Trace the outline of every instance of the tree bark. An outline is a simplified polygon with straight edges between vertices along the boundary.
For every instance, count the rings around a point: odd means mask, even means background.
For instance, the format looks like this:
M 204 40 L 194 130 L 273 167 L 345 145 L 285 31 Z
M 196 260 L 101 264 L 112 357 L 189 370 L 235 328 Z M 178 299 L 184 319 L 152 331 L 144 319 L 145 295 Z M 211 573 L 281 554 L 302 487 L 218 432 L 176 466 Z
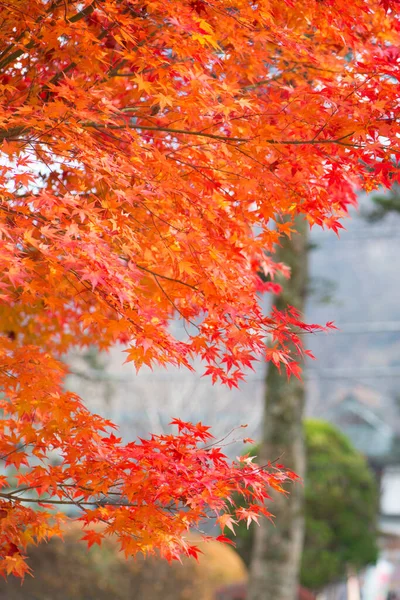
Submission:
M 255 528 L 255 535 L 250 572 L 249 586 L 247 596 L 248 600 L 296 600 L 297 596 L 298 580 L 304 532 L 304 489 L 301 483 L 291 484 L 289 497 L 276 493 L 271 493 L 273 501 L 269 506 L 269 510 L 275 515 L 274 524 L 265 519 L 261 520 L 261 526 Z M 274 365 L 270 362 L 266 377 L 266 386 L 260 457 L 260 465 L 276 459 L 304 479 L 305 472 L 305 449 L 302 423 L 305 395 L 304 383 L 292 376 L 289 381 L 284 370 L 280 373 Z M 294 306 L 303 314 L 305 305 L 308 274 L 308 223 L 301 217 L 296 218 L 296 233 L 292 233 L 292 239 L 284 238 L 277 252 L 277 260 L 283 262 L 291 268 L 291 278 L 283 283 L 282 293 L 274 299 L 274 304 L 278 310 L 283 310 L 288 304 Z

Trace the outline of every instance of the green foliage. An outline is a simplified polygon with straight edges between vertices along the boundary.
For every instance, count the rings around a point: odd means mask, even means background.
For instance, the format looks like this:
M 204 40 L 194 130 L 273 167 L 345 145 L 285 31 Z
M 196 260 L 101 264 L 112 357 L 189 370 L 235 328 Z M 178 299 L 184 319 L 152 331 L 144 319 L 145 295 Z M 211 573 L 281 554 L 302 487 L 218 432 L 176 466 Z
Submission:
M 311 589 L 317 589 L 344 575 L 348 565 L 358 568 L 375 561 L 377 556 L 375 520 L 378 500 L 378 490 L 374 477 L 362 455 L 354 449 L 348 439 L 329 423 L 317 420 L 307 420 L 305 424 L 305 431 L 307 458 L 307 474 L 305 484 L 305 514 L 306 528 L 300 580 L 302 585 Z M 250 562 L 253 526 L 247 530 L 245 524 L 241 523 L 237 533 L 237 543 L 238 551 L 247 564 Z M 257 447 L 251 452 L 257 455 Z
M 347 565 L 361 567 L 376 560 L 377 554 L 375 521 L 378 504 L 378 491 L 376 482 L 363 456 L 354 449 L 348 439 L 330 424 L 315 420 L 306 421 L 305 428 L 308 467 L 305 486 L 306 506 L 306 533 L 301 572 L 301 581 L 306 587 L 317 588 L 344 574 Z

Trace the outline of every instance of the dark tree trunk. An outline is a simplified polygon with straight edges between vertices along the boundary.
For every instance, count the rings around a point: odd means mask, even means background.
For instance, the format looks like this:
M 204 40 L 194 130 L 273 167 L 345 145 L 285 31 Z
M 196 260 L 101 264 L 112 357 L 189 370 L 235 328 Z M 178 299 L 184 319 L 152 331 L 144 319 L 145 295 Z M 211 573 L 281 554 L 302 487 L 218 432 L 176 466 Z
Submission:
M 263 518 L 260 527 L 255 527 L 255 536 L 250 573 L 248 600 L 293 600 L 297 598 L 298 579 L 304 532 L 304 513 L 303 509 L 304 491 L 302 483 L 290 485 L 290 496 L 286 497 L 281 494 L 273 493 L 269 509 L 275 515 L 274 524 Z M 271 362 L 267 370 L 264 412 L 260 458 L 261 464 L 277 459 L 303 478 L 305 474 L 305 451 L 302 422 L 305 396 L 304 383 L 292 376 L 289 381 L 284 370 L 280 373 Z M 283 283 L 282 294 L 274 299 L 274 305 L 280 310 L 284 309 L 288 304 L 294 306 L 303 314 L 306 296 L 308 269 L 307 259 L 308 233 L 308 223 L 299 216 L 296 221 L 296 233 L 292 234 L 292 239 L 284 238 L 283 245 L 277 252 L 277 260 L 283 262 L 291 268 L 291 278 Z

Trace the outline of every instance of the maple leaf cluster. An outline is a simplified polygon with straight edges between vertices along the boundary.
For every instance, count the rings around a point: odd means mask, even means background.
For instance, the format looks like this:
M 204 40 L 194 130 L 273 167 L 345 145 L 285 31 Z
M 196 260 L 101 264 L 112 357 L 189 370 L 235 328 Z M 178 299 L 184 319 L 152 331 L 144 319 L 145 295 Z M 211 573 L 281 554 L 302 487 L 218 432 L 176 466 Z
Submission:
M 0 477 L 0 573 L 23 576 L 29 569 L 25 561 L 24 551 L 29 543 L 37 543 L 54 535 L 62 535 L 63 514 L 49 510 L 63 506 L 73 506 L 80 510 L 84 531 L 83 539 L 88 541 L 89 547 L 109 535 L 117 535 L 121 548 L 127 556 L 140 552 L 151 553 L 156 549 L 167 559 L 176 559 L 183 553 L 196 556 L 199 551 L 186 537 L 189 527 L 200 527 L 204 518 L 215 517 L 222 527 L 232 527 L 235 521 L 228 513 L 228 499 L 237 492 L 251 504 L 247 512 L 237 508 L 237 519 L 256 519 L 259 514 L 271 515 L 263 505 L 269 487 L 282 491 L 282 482 L 295 479 L 295 475 L 281 468 L 253 465 L 251 458 L 243 457 L 231 464 L 212 439 L 209 428 L 199 423 L 195 425 L 174 419 L 172 424 L 178 426 L 178 435 L 153 435 L 150 439 L 124 444 L 114 435 L 112 423 L 88 411 L 76 395 L 62 390 L 63 373 L 59 363 L 47 354 L 43 353 L 25 362 L 29 348 L 22 348 L 2 357 L 2 363 L 7 371 L 8 383 L 4 390 L 5 397 L 0 403 L 3 412 L 0 454 L 11 476 Z M 217 538 L 226 542 L 224 535 Z M 19 366 L 25 361 L 24 370 Z
M 172 557 L 186 550 L 183 533 L 211 508 L 224 514 L 224 503 L 237 486 L 243 486 L 251 504 L 264 498 L 266 484 L 277 485 L 275 471 L 254 470 L 249 464 L 230 465 L 213 450 L 200 448 L 207 437 L 201 426 L 184 428 L 177 436 L 156 437 L 126 447 L 108 431 L 111 424 L 87 412 L 78 398 L 62 390 L 64 369 L 59 361 L 71 348 L 94 342 L 103 350 L 118 342 L 127 346 L 127 359 L 138 367 L 171 364 L 191 368 L 193 358 L 201 357 L 211 378 L 235 387 L 246 368 L 263 355 L 296 376 L 300 373 L 292 350 L 303 351 L 301 334 L 321 329 L 307 324 L 291 309 L 265 316 L 259 306 L 258 291 L 279 292 L 276 273 L 288 274 L 284 265 L 274 263 L 273 251 L 281 235 L 291 235 L 294 217 L 302 213 L 309 223 L 338 231 L 358 188 L 369 190 L 399 182 L 399 132 L 400 26 L 396 0 L 258 0 L 78 0 L 11 0 L 1 3 L 0 102 L 0 307 L 2 415 L 0 445 L 0 460 L 19 471 L 16 487 L 11 477 L 4 478 L 0 519 L 0 558 L 5 571 L 22 574 L 26 568 L 22 552 L 26 544 L 60 531 L 54 513 L 34 512 L 29 506 L 49 499 L 78 506 L 86 522 L 105 521 L 107 533 L 117 533 L 126 552 L 158 549 Z M 176 315 L 187 324 L 187 339 L 176 338 L 168 325 Z M 91 532 L 88 543 L 99 539 Z M 258 513 L 253 507 L 245 518 Z

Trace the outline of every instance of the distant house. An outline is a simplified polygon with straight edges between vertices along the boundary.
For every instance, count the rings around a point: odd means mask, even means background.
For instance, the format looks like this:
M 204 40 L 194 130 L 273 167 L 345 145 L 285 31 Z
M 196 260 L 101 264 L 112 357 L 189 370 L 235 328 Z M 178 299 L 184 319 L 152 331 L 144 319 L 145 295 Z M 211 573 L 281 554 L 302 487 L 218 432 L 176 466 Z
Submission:
M 384 467 L 381 477 L 380 521 L 380 528 L 381 532 L 386 534 L 400 536 L 400 465 L 391 465 Z
M 371 463 L 375 464 L 380 463 L 386 463 L 390 456 L 395 437 L 395 429 L 382 416 L 375 407 L 373 408 L 363 401 L 363 397 L 361 393 L 356 390 L 350 392 L 337 402 L 330 407 L 324 416 L 330 421 L 334 423 L 343 433 L 347 435 L 355 447 L 367 457 Z
M 358 387 L 343 394 L 332 404 L 323 416 L 328 420 L 334 423 L 343 433 L 347 435 L 355 447 L 365 455 L 377 476 L 381 490 L 379 516 L 379 529 L 383 536 L 395 537 L 400 536 L 400 454 L 398 450 L 400 437 L 398 429 L 400 419 L 398 410 L 389 399 L 383 399 L 366 388 Z

